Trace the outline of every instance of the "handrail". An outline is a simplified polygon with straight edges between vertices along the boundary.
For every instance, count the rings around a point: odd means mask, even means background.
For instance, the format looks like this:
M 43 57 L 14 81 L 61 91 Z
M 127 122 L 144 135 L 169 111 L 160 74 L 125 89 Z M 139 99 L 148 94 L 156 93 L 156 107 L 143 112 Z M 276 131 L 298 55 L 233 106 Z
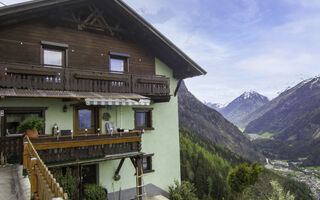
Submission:
M 93 92 L 103 92 L 126 93 L 137 93 L 142 95 L 157 96 L 166 96 L 170 94 L 170 81 L 169 77 L 158 75 L 137 74 L 127 73 L 116 73 L 104 71 L 99 71 L 79 69 L 70 67 L 66 68 L 49 67 L 41 65 L 14 63 L 4 63 L 0 62 L 0 84 L 2 88 L 31 89 L 47 90 L 68 91 Z
M 31 186 L 31 199 L 50 200 L 56 198 L 67 200 L 68 198 L 66 193 L 64 193 L 62 188 L 53 176 L 39 156 L 28 136 L 26 136 L 25 139 L 26 141 L 24 145 L 24 152 L 23 165 L 25 169 L 27 169 Z

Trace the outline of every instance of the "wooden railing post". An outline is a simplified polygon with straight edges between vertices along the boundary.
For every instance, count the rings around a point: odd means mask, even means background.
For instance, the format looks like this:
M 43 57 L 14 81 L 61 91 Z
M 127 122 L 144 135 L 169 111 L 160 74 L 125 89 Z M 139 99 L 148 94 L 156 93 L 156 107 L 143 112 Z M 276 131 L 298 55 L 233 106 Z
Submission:
M 27 169 L 28 165 L 28 142 L 24 142 L 24 146 L 23 159 L 23 165 L 24 169 Z
M 30 171 L 30 177 L 31 193 L 31 199 L 38 199 L 38 189 L 37 176 L 35 168 L 37 163 L 37 158 L 31 157 L 30 160 L 28 169 L 29 167 Z

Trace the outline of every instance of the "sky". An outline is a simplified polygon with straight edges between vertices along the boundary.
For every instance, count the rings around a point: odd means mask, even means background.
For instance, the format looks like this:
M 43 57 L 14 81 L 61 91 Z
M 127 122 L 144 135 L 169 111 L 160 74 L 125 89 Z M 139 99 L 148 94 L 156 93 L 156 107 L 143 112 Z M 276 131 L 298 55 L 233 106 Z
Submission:
M 147 0 L 123 0 L 203 68 L 207 71 L 207 75 L 188 79 L 185 81 L 189 90 L 202 101 L 226 104 L 246 91 L 254 90 L 271 99 L 275 97 L 281 92 L 305 79 L 320 75 L 320 0 L 270 0 L 264 1 L 256 0 Z M 3 3 L 7 5 L 24 1 L 22 0 L 0 0 Z

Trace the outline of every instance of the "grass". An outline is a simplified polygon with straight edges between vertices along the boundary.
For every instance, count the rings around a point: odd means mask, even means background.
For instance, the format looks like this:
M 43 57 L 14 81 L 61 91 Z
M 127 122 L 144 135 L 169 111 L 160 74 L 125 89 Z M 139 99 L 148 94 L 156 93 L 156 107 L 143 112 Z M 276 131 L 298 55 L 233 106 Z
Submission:
M 299 161 L 303 161 L 307 159 L 307 157 L 299 157 L 298 159 Z
M 307 167 L 307 168 L 312 170 L 316 170 L 320 172 L 320 166 L 313 166 L 311 167 Z
M 244 128 L 238 127 L 238 129 L 242 132 L 246 129 Z
M 267 132 L 264 133 L 260 136 L 267 138 L 269 138 L 273 136 L 274 134 Z

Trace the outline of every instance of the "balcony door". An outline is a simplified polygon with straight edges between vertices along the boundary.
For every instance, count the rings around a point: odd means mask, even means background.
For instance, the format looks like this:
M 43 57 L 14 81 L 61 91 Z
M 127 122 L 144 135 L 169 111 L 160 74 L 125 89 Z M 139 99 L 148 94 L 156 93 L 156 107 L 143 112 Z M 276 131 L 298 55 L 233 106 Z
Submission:
M 86 130 L 88 134 L 95 134 L 97 133 L 97 129 L 100 128 L 100 123 L 101 119 L 99 118 L 100 114 L 100 110 L 98 107 L 88 106 L 76 106 L 74 109 L 74 134 L 78 135 L 85 134 Z

